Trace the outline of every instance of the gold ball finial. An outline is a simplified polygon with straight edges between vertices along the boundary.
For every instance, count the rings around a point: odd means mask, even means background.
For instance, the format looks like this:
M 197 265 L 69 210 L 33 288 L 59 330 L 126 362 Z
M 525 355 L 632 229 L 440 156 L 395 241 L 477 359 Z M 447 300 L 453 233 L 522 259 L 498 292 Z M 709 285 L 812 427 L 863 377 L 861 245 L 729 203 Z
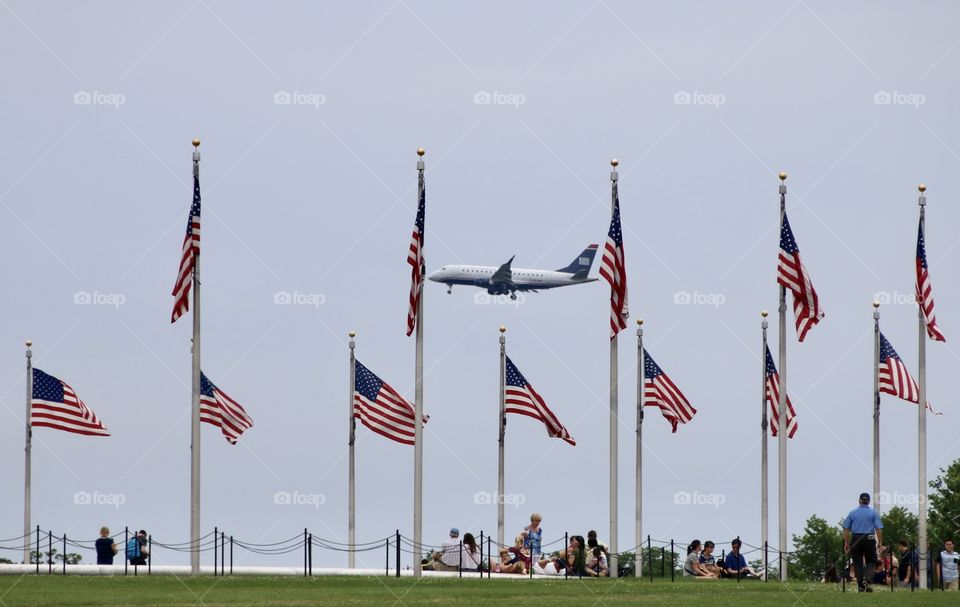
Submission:
M 425 149 L 421 147 L 417 149 L 417 155 L 421 157 L 423 157 L 425 153 Z
M 785 172 L 780 172 L 779 174 L 779 178 L 781 181 L 785 181 L 787 178 L 787 173 Z
M 761 313 L 761 315 L 764 319 L 765 318 L 768 316 L 768 312 L 767 310 L 763 310 Z
M 350 330 L 348 333 L 348 334 L 351 339 L 355 337 L 356 336 L 356 332 L 354 330 Z
M 875 309 L 879 308 L 880 304 L 880 302 L 875 300 L 872 304 Z
M 926 185 L 922 183 L 920 185 L 919 183 L 918 190 L 922 193 L 924 193 L 926 189 Z
M 611 166 L 615 169 L 619 164 L 619 160 L 615 158 L 610 161 Z
M 26 348 L 27 347 L 31 347 L 33 343 L 32 340 L 29 339 L 25 341 Z
M 501 334 L 506 332 L 506 327 L 502 325 L 499 327 L 499 331 Z
M 642 326 L 644 322 L 644 320 L 642 319 L 637 319 L 637 321 L 636 321 L 638 326 Z
M 196 148 L 198 148 L 199 147 L 201 142 L 199 138 L 194 138 L 192 141 L 192 145 Z

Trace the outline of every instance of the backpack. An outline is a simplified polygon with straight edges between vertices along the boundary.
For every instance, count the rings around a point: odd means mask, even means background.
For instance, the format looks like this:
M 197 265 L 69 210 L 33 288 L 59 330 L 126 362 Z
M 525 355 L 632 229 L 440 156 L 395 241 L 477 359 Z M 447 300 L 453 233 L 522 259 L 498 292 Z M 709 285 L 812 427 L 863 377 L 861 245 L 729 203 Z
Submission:
M 126 555 L 128 559 L 137 558 L 141 556 L 141 550 L 138 538 L 135 536 L 127 542 L 126 551 Z

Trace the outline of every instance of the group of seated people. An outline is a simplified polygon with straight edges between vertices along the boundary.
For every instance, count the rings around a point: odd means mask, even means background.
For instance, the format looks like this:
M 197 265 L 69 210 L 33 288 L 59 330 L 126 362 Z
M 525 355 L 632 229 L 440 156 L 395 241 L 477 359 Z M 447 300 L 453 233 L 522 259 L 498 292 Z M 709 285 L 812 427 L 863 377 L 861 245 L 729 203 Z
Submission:
M 763 570 L 757 571 L 748 565 L 745 558 L 741 553 L 742 541 L 736 537 L 731 543 L 731 549 L 721 561 L 714 555 L 715 543 L 709 540 L 702 544 L 698 539 L 693 540 L 687 549 L 687 556 L 684 562 L 683 571 L 683 576 L 699 579 L 742 578 L 758 578 L 762 576 Z
M 533 573 L 541 575 L 605 577 L 609 576 L 608 547 L 597 539 L 596 531 L 590 530 L 586 539 L 580 535 L 569 536 L 569 544 L 560 550 L 547 555 L 539 551 L 539 542 L 530 542 L 529 531 L 525 530 L 516 536 L 514 546 L 499 548 L 500 563 L 494 566 L 494 571 L 505 573 L 528 574 L 532 568 Z
M 541 540 L 543 531 L 540 525 L 543 518 L 535 512 L 530 519 L 530 523 L 516 537 L 512 546 L 498 546 L 499 563 L 491 563 L 494 572 L 518 574 L 565 575 L 604 577 L 609 576 L 607 545 L 597 539 L 596 531 L 591 530 L 585 538 L 579 535 L 570 536 L 568 545 L 548 555 L 542 551 Z M 423 570 L 432 571 L 452 571 L 475 572 L 483 568 L 483 551 L 471 533 L 465 533 L 461 541 L 459 528 L 451 528 L 448 539 L 422 563 Z

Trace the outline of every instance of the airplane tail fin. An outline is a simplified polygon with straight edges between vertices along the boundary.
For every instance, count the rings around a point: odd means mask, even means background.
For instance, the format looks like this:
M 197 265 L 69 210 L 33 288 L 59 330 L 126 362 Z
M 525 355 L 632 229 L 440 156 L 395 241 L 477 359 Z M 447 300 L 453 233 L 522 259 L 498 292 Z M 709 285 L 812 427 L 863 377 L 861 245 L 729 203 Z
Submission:
M 567 266 L 556 271 L 571 274 L 577 279 L 586 278 L 590 270 L 598 248 L 598 244 L 591 244 L 576 258 Z

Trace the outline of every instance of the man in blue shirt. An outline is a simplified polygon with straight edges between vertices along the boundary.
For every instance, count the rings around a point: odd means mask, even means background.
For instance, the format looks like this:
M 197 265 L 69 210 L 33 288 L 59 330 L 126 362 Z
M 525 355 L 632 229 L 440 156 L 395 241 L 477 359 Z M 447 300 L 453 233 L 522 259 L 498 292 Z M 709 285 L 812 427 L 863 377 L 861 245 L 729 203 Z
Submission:
M 844 520 L 843 526 L 844 548 L 845 553 L 849 553 L 853 561 L 859 592 L 873 592 L 869 581 L 873 579 L 874 569 L 878 562 L 877 555 L 877 547 L 878 543 L 882 544 L 882 531 L 883 525 L 879 515 L 870 505 L 870 497 L 868 493 L 862 493 L 859 498 L 859 506 L 851 511 Z
M 740 552 L 742 543 L 738 536 L 731 543 L 731 550 L 725 557 L 722 570 L 724 577 L 739 578 L 748 576 L 759 577 L 758 573 L 748 566 L 744 557 Z

